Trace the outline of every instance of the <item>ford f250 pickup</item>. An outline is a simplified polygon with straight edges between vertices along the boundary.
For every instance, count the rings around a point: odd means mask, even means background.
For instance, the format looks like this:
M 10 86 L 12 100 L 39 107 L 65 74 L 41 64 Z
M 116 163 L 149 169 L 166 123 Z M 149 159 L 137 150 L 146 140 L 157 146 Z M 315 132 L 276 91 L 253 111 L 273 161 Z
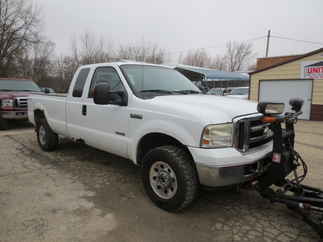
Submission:
M 29 79 L 7 78 L 1 78 L 0 81 L 0 130 L 8 129 L 8 125 L 10 120 L 28 120 L 27 111 L 27 98 L 30 93 L 35 92 L 40 92 L 41 90 L 33 81 Z
M 261 121 L 263 115 L 257 112 L 257 104 L 246 100 L 237 100 L 224 97 L 205 95 L 187 78 L 175 70 L 165 66 L 136 63 L 119 62 L 81 66 L 77 71 L 72 81 L 67 95 L 42 94 L 29 97 L 28 110 L 29 120 L 34 124 L 39 145 L 44 151 L 52 151 L 59 145 L 59 135 L 81 141 L 90 146 L 127 158 L 142 168 L 142 179 L 147 195 L 157 206 L 168 211 L 178 211 L 190 205 L 197 196 L 199 187 L 221 187 L 244 183 L 261 172 L 265 158 L 272 152 L 272 133 Z

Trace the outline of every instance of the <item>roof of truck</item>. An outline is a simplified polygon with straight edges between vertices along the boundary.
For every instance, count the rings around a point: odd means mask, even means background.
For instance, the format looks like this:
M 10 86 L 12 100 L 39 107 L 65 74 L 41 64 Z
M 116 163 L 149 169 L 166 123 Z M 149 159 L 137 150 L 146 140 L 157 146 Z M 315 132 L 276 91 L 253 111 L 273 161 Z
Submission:
M 173 69 L 172 67 L 166 65 L 154 64 L 142 62 L 130 61 L 126 61 L 122 62 L 121 61 L 117 62 L 111 62 L 99 63 L 84 65 L 81 67 L 85 67 L 102 66 L 111 66 L 116 65 L 114 66 L 129 65 L 141 65 L 152 66 L 163 67 Z

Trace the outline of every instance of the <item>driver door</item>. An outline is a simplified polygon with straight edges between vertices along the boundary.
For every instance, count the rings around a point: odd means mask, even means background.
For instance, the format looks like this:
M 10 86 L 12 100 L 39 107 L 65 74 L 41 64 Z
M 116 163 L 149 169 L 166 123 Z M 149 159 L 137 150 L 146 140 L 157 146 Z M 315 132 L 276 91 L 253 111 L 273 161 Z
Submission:
M 85 140 L 89 145 L 96 147 L 102 150 L 128 158 L 127 149 L 128 140 L 127 136 L 129 111 L 127 106 L 121 106 L 109 104 L 107 105 L 98 105 L 94 103 L 93 98 L 94 87 L 98 84 L 104 82 L 108 83 L 111 88 L 111 91 L 123 91 L 127 95 L 126 91 L 117 71 L 112 67 L 105 66 L 103 67 L 97 67 L 93 75 L 90 86 L 88 95 L 84 100 L 84 105 L 86 105 L 85 127 L 84 128 L 86 133 Z

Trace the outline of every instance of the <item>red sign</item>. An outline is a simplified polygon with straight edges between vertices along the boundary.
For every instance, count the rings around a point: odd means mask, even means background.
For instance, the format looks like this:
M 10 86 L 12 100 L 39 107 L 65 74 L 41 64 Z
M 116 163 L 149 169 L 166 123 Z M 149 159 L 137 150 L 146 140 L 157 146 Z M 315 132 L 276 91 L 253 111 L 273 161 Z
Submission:
M 319 79 L 323 79 L 323 61 L 320 61 L 309 64 L 307 63 L 305 64 L 303 64 L 303 78 Z

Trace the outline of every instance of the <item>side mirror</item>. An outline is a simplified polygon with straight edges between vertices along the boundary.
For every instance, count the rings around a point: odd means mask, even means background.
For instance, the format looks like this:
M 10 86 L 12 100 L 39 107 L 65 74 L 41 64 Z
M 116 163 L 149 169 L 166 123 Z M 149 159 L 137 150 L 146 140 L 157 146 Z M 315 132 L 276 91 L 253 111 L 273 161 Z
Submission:
M 284 111 L 285 106 L 284 103 L 274 103 L 266 102 L 262 102 L 258 104 L 257 109 L 258 112 L 263 114 L 266 115 L 278 115 L 283 113 Z
M 297 98 L 293 99 L 290 99 L 289 103 L 292 108 L 293 111 L 297 112 L 301 111 L 304 101 L 304 100 Z
M 49 94 L 51 92 L 49 88 L 45 87 L 43 89 L 42 87 L 42 91 L 46 94 Z
M 94 103 L 100 105 L 105 105 L 110 104 L 122 106 L 126 106 L 127 103 L 126 100 L 124 92 L 111 92 L 110 86 L 106 83 L 100 83 L 95 86 L 94 91 L 93 97 L 94 99 Z

